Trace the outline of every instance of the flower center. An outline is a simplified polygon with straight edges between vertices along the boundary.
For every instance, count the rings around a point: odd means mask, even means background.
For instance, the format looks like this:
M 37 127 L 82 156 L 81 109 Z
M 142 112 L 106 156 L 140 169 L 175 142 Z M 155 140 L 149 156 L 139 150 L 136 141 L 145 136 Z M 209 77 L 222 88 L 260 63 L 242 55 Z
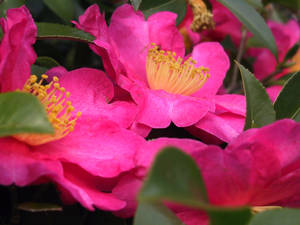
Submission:
M 194 93 L 200 89 L 206 81 L 209 76 L 209 69 L 203 67 L 195 68 L 196 61 L 190 58 L 184 62 L 182 58 L 180 57 L 175 58 L 176 53 L 174 52 L 159 50 L 157 45 L 153 44 L 153 47 L 148 51 L 146 67 L 147 77 L 148 83 L 151 89 L 156 90 L 164 90 L 169 93 L 185 95 L 190 95 Z
M 44 107 L 48 115 L 48 118 L 53 127 L 55 131 L 54 134 L 19 134 L 12 136 L 17 139 L 30 145 L 38 145 L 63 138 L 65 136 L 74 130 L 77 118 L 81 116 L 81 112 L 77 112 L 77 114 L 73 115 L 74 108 L 71 104 L 71 102 L 65 100 L 70 96 L 70 92 L 66 92 L 65 88 L 61 87 L 59 83 L 58 84 L 59 79 L 55 76 L 49 84 L 43 86 L 43 82 L 49 77 L 46 75 L 42 75 L 41 81 L 37 82 L 37 76 L 31 75 L 29 79 L 25 83 L 22 92 L 26 92 L 36 96 Z

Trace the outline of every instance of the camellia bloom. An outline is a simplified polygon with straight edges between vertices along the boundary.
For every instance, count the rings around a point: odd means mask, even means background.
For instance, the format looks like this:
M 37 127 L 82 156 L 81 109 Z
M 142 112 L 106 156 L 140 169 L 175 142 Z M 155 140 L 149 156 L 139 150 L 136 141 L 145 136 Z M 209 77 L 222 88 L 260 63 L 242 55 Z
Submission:
M 42 74 L 40 82 L 35 74 L 30 76 L 30 67 L 37 57 L 31 45 L 35 42 L 36 27 L 32 18 L 26 7 L 7 10 L 7 20 L 0 19 L 4 34 L 0 47 L 0 88 L 1 92 L 13 91 L 17 90 L 35 95 L 43 106 L 54 129 L 55 134 L 44 134 L 26 133 L 16 134 L 11 137 L 0 138 L 0 184 L 23 186 L 46 180 L 56 183 L 62 191 L 64 200 L 70 201 L 78 201 L 85 207 L 91 210 L 97 207 L 106 210 L 120 210 L 127 204 L 110 193 L 112 188 L 119 178 L 119 174 L 135 167 L 134 156 L 138 148 L 144 143 L 144 139 L 120 126 L 116 122 L 120 123 L 124 127 L 131 125 L 133 118 L 124 117 L 122 123 L 120 118 L 113 120 L 107 116 L 107 112 L 103 113 L 106 109 L 103 105 L 112 100 L 114 88 L 112 83 L 106 76 L 104 72 L 95 69 L 83 68 L 64 73 L 61 77 L 54 77 L 47 82 L 48 76 Z M 134 115 L 135 109 L 132 109 L 132 105 L 123 105 L 116 102 L 110 106 L 113 110 L 124 110 Z
M 128 202 L 128 208 L 121 210 L 118 214 L 125 217 L 133 214 L 136 207 L 136 196 L 142 184 L 143 179 L 149 168 L 153 160 L 156 153 L 166 146 L 174 146 L 180 148 L 194 158 L 201 171 L 207 191 L 210 203 L 219 206 L 252 206 L 254 211 L 261 210 L 269 207 L 288 206 L 299 206 L 300 202 L 300 185 L 299 180 L 300 172 L 300 124 L 292 120 L 286 119 L 261 128 L 249 129 L 240 135 L 230 143 L 225 149 L 212 145 L 208 146 L 196 141 L 185 139 L 181 139 L 161 138 L 149 141 L 137 156 L 138 170 L 133 171 L 121 180 L 118 185 L 114 188 L 113 193 Z M 176 207 L 171 207 L 183 221 L 186 225 L 208 224 L 208 217 L 202 212 L 186 208 Z
M 290 20 L 288 23 L 284 24 L 272 21 L 270 21 L 267 23 L 271 30 L 274 36 L 278 50 L 279 62 L 282 62 L 285 56 L 290 49 L 299 41 L 300 37 L 300 28 L 298 23 L 294 20 Z M 254 73 L 258 79 L 262 79 L 276 71 L 277 62 L 275 56 L 268 49 L 262 48 L 252 48 L 248 50 L 248 54 L 256 58 L 256 59 L 253 65 Z M 300 50 L 294 57 L 291 61 L 297 64 L 285 70 L 275 77 L 278 78 L 286 74 L 298 71 L 299 69 L 300 59 L 299 61 Z
M 225 113 L 228 107 L 222 107 L 225 105 L 229 106 L 232 98 L 240 98 L 242 103 L 244 97 L 237 95 L 227 95 L 216 97 L 217 92 L 221 85 L 229 67 L 229 60 L 221 45 L 215 42 L 202 43 L 194 47 L 190 57 L 184 57 L 184 42 L 175 24 L 176 14 L 169 12 L 161 12 L 153 14 L 145 21 L 143 14 L 135 11 L 130 5 L 124 4 L 113 13 L 109 27 L 107 27 L 103 16 L 96 5 L 91 6 L 79 19 L 79 23 L 74 22 L 78 28 L 91 33 L 96 39 L 91 47 L 97 53 L 102 56 L 106 70 L 116 81 L 119 86 L 129 92 L 133 100 L 137 103 L 139 110 L 136 120 L 137 126 L 156 128 L 167 128 L 172 121 L 177 127 L 187 127 L 192 126 L 204 119 L 209 112 L 214 113 L 219 104 Z M 237 135 L 223 135 L 227 131 L 220 126 L 214 126 L 217 130 L 212 135 L 221 133 L 220 139 L 227 141 Z M 243 117 L 245 113 L 244 104 L 234 106 L 239 109 L 237 115 Z M 196 128 L 201 128 L 200 123 Z M 229 113 L 235 111 L 230 109 Z

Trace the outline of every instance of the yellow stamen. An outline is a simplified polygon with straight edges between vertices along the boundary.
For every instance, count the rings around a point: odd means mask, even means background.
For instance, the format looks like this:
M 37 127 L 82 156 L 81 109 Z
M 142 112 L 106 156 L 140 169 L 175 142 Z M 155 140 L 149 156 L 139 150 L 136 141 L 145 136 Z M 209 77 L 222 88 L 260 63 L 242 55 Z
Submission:
M 58 84 L 59 79 L 55 76 L 50 83 L 46 85 L 41 85 L 48 77 L 47 75 L 43 74 L 40 81 L 37 84 L 37 76 L 33 75 L 26 81 L 22 90 L 24 92 L 30 93 L 36 96 L 44 107 L 48 115 L 48 118 L 54 129 L 56 133 L 52 134 L 31 134 L 27 133 L 14 135 L 15 138 L 30 145 L 38 145 L 63 138 L 68 134 L 73 131 L 77 119 L 81 116 L 81 112 L 77 112 L 75 116 L 73 114 L 74 108 L 71 104 L 71 102 L 65 100 L 70 96 L 70 92 L 66 92 L 65 88 L 61 87 L 59 83 Z
M 209 69 L 202 67 L 196 68 L 194 65 L 197 63 L 191 58 L 190 58 L 184 62 L 181 57 L 174 58 L 177 56 L 174 52 L 159 50 L 157 45 L 153 44 L 153 47 L 148 51 L 146 67 L 148 83 L 151 89 L 156 90 L 163 90 L 170 93 L 177 94 L 186 95 L 190 95 L 194 93 L 200 89 L 206 81 L 209 76 Z
M 283 207 L 279 206 L 253 206 L 255 207 L 251 207 L 251 211 L 253 215 L 254 214 L 260 213 L 264 211 L 277 209 L 281 209 Z
M 207 7 L 203 1 L 204 0 L 189 0 L 188 2 L 190 5 L 192 9 L 194 17 L 193 16 L 193 21 L 190 27 L 192 31 L 196 32 L 200 32 L 203 30 L 208 29 L 212 29 L 215 27 L 215 23 L 213 19 L 213 14 L 207 8 Z

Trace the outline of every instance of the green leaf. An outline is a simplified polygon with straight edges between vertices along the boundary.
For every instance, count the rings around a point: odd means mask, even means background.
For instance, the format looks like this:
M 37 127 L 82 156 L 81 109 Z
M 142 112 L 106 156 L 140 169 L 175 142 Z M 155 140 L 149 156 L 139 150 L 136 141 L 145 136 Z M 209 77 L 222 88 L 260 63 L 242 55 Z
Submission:
M 300 120 L 296 119 L 299 118 L 300 110 L 300 72 L 296 72 L 289 80 L 287 80 L 281 91 L 274 104 L 274 106 L 276 113 L 276 118 L 277 120 L 285 118 L 289 118 L 294 119 L 299 122 L 300 122 Z
M 210 217 L 210 225 L 247 225 L 250 220 L 252 216 L 249 209 L 247 208 L 238 208 L 240 209 L 232 210 L 227 210 L 226 212 L 226 209 L 222 210 L 212 210 L 208 212 L 208 213 Z
M 145 181 L 144 186 L 141 191 L 139 197 L 140 200 L 149 200 L 153 199 L 162 198 L 193 206 L 199 203 L 207 203 L 207 197 L 204 184 L 199 170 L 193 159 L 179 150 L 175 148 L 170 147 L 159 153 L 157 157 L 150 173 L 147 180 Z
M 157 1 L 149 0 L 143 0 L 141 4 L 140 5 L 140 9 L 144 14 L 147 19 L 150 15 L 151 15 L 157 12 L 164 11 L 169 11 L 173 12 L 177 14 L 177 21 L 176 19 L 177 25 L 184 19 L 186 12 L 186 1 L 184 0 L 155 0 Z
M 130 0 L 131 3 L 136 11 L 138 10 L 140 5 L 142 1 L 143 0 Z
M 70 23 L 74 16 L 74 10 L 75 12 L 73 0 L 43 0 L 45 4 L 46 5 L 56 14 L 67 23 Z
M 256 214 L 250 222 L 249 225 L 299 225 L 300 217 L 300 210 L 298 209 L 292 209 L 284 208 L 282 209 L 270 210 L 262 212 L 263 213 Z
M 300 43 L 297 43 L 290 49 L 289 50 L 285 56 L 284 61 L 286 61 L 293 58 L 295 56 L 299 49 L 300 45 Z
M 52 23 L 36 23 L 38 30 L 38 34 L 37 38 L 40 39 L 62 39 L 71 40 L 89 43 L 92 43 L 95 38 L 91 35 L 90 34 L 72 27 L 64 25 Z
M 275 121 L 275 112 L 271 101 L 265 89 L 261 83 L 256 79 L 254 75 L 240 64 L 236 62 L 238 64 L 241 74 L 243 83 L 244 91 L 246 96 L 247 106 L 246 120 L 244 128 L 245 130 L 251 128 L 264 126 L 270 124 Z
M 40 56 L 42 57 L 37 57 L 36 61 L 35 62 L 36 65 L 50 69 L 51 68 L 56 67 L 61 65 L 54 59 L 50 57 L 44 56 Z
M 274 54 L 277 59 L 278 57 L 277 47 L 275 41 L 275 40 L 271 31 L 267 25 L 262 17 L 257 13 L 255 9 L 251 6 L 244 0 L 217 0 L 221 3 L 231 11 L 248 29 L 254 36 L 258 40 Z
M 184 225 L 168 208 L 161 204 L 157 203 L 140 203 L 138 206 L 135 216 L 134 221 L 134 225 L 155 225 L 153 224 L 160 225 Z
M 4 17 L 6 14 L 6 10 L 10 8 L 16 8 L 21 6 L 25 4 L 25 0 L 2 0 L 0 4 L 0 17 Z
M 281 4 L 281 5 L 289 8 L 295 11 L 298 11 L 296 10 L 300 9 L 300 0 L 265 0 L 264 2 L 265 4 L 270 3 L 276 3 Z
M 263 10 L 264 6 L 262 2 L 262 0 L 246 0 L 248 3 L 258 10 L 261 11 Z
M 22 133 L 53 133 L 54 129 L 48 120 L 48 118 L 44 109 L 37 98 L 31 94 L 18 92 L 11 92 L 7 93 L 0 94 L 0 136 L 8 136 L 13 134 Z
M 32 64 L 34 65 L 31 65 L 31 74 L 38 75 L 36 76 L 40 77 L 40 75 L 45 74 L 46 71 L 48 71 L 48 68 L 36 65 Z
M 233 224 L 246 225 L 251 217 L 250 209 L 245 207 L 239 208 L 228 208 L 230 207 L 223 208 L 210 205 L 207 200 L 205 188 L 199 169 L 193 159 L 183 152 L 175 148 L 169 147 L 161 151 L 156 157 L 151 169 L 138 197 L 140 203 L 160 203 L 163 201 L 173 202 L 197 209 L 204 210 L 209 214 L 212 225 L 231 225 Z M 162 222 L 151 223 L 154 216 L 148 218 L 149 222 L 144 224 L 165 224 Z M 142 217 L 143 215 L 141 212 L 136 215 Z
M 63 211 L 62 207 L 58 205 L 52 203 L 48 203 L 30 202 L 25 202 L 18 205 L 18 209 L 21 210 L 31 212 L 41 212 L 58 211 Z

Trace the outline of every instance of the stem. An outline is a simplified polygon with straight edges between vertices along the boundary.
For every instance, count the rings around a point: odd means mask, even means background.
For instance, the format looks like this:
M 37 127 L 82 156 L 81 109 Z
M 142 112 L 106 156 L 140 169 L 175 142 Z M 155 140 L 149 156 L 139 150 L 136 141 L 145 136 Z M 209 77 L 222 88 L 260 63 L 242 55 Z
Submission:
M 236 60 L 239 64 L 241 60 L 245 49 L 246 40 L 247 34 L 247 30 L 244 28 L 242 28 L 242 37 L 238 51 L 238 53 L 236 59 Z M 227 90 L 228 92 L 229 93 L 230 93 L 235 89 L 236 83 L 238 76 L 238 66 L 235 62 L 233 69 L 232 78 Z

